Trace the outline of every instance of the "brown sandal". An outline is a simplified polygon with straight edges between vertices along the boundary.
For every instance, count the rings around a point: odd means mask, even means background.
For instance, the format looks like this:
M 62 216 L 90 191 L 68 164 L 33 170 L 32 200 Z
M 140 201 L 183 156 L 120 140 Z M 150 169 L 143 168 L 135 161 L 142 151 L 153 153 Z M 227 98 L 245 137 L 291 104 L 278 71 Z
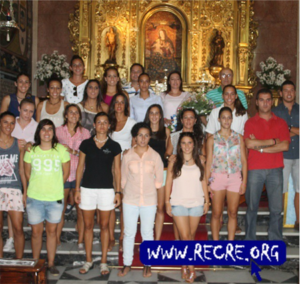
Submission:
M 190 273 L 188 277 L 185 281 L 188 283 L 193 283 L 196 277 L 195 269 L 194 271 L 190 271 Z
M 144 278 L 148 278 L 152 276 L 151 270 L 151 266 L 144 266 L 143 271 L 143 276 Z M 150 272 L 150 276 L 149 274 Z
M 128 266 L 124 265 L 122 269 L 119 271 L 118 275 L 119 277 L 123 277 L 127 275 L 131 270 L 131 266 Z M 125 274 L 125 272 L 127 268 L 127 272 Z
M 182 279 L 186 280 L 187 278 L 188 271 L 187 270 L 187 266 L 182 266 L 181 271 L 181 279 Z

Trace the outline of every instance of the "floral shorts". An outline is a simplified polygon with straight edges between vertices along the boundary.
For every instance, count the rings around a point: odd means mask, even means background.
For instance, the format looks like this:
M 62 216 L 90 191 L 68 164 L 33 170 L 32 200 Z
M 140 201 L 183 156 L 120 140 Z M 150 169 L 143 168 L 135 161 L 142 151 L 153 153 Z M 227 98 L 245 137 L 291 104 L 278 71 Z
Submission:
M 9 188 L 0 188 L 0 211 L 17 211 L 24 212 L 24 208 L 22 198 L 23 196 L 21 190 L 17 189 Z

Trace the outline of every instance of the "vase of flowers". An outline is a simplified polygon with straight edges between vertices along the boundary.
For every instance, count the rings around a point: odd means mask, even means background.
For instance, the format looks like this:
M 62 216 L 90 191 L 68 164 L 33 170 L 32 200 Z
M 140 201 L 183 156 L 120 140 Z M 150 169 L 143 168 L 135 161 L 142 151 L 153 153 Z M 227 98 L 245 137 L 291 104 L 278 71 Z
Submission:
M 262 71 L 257 71 L 256 74 L 259 79 L 260 82 L 264 87 L 275 90 L 279 90 L 281 85 L 285 80 L 289 79 L 291 75 L 291 71 L 287 69 L 285 71 L 283 68 L 283 64 L 278 64 L 276 60 L 274 58 L 270 57 L 268 58 L 267 58 L 266 62 L 260 62 L 260 66 Z
M 211 112 L 216 106 L 214 105 L 213 101 L 209 100 L 206 98 L 206 94 L 209 90 L 208 88 L 197 93 L 193 92 L 189 98 L 181 103 L 178 107 L 177 110 L 177 114 L 172 116 L 171 119 L 172 119 L 172 123 L 168 128 L 173 132 L 175 131 L 177 126 L 177 122 L 179 121 L 180 117 L 182 111 L 187 108 L 194 109 L 197 115 L 200 116 L 208 116 Z
M 69 73 L 69 65 L 66 61 L 66 55 L 60 55 L 59 56 L 58 51 L 55 50 L 51 55 L 47 54 L 43 54 L 40 61 L 38 61 L 36 65 L 37 69 L 35 76 L 34 74 L 34 79 L 39 80 L 39 85 L 44 85 L 46 81 L 50 78 L 53 73 L 56 73 L 60 79 L 69 78 L 70 74 Z

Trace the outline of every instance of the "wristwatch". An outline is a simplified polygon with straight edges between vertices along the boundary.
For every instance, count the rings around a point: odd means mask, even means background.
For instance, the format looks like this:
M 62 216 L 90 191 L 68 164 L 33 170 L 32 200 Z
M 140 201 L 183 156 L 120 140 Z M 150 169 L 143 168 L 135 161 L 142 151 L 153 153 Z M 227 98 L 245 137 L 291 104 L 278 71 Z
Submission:
M 262 148 L 259 150 L 261 154 L 262 152 L 263 154 L 263 148 Z

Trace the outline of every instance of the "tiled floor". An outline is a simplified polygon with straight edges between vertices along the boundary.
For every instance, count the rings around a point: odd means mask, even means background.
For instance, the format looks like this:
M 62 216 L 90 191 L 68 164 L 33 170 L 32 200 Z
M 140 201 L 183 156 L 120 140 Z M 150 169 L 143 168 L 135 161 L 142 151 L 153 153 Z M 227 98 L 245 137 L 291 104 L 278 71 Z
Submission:
M 95 263 L 95 267 L 88 274 L 84 275 L 79 274 L 79 267 L 64 267 L 62 266 L 58 267 L 60 274 L 58 277 L 54 277 L 48 274 L 48 284 L 94 284 L 98 283 L 119 284 L 125 283 L 129 284 L 142 283 L 152 284 L 161 283 L 165 284 L 172 283 L 185 282 L 181 279 L 180 270 L 172 271 L 153 271 L 151 278 L 142 278 L 142 270 L 133 270 L 126 275 L 124 278 L 117 277 L 118 269 L 112 269 L 109 275 L 104 276 L 100 276 L 98 264 Z M 243 284 L 258 283 L 262 284 L 269 283 L 288 283 L 292 284 L 299 283 L 298 277 L 295 273 L 272 270 L 263 270 L 259 273 L 263 281 L 259 282 L 254 276 L 251 276 L 249 270 L 224 270 L 220 271 L 196 271 L 197 276 L 194 283 L 221 284 L 231 284 L 239 283 Z

